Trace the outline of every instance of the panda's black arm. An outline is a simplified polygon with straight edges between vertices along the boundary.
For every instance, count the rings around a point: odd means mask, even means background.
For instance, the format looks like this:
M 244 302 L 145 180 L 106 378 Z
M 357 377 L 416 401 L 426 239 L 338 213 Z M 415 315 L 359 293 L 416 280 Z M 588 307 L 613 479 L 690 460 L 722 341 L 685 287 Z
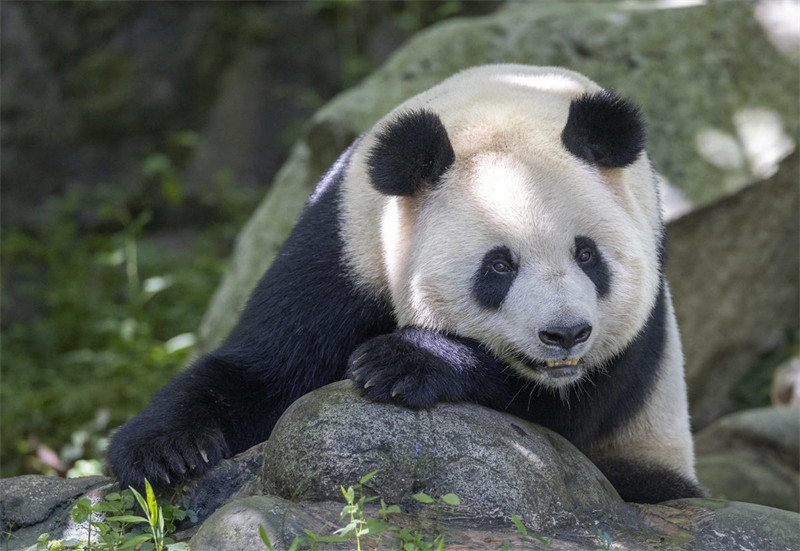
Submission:
M 516 380 L 515 376 L 506 372 L 504 366 L 484 347 L 474 340 L 449 335 L 418 327 L 409 326 L 398 329 L 392 333 L 375 337 L 361 345 L 352 355 L 349 362 L 348 374 L 362 394 L 376 401 L 393 403 L 412 408 L 429 408 L 440 402 L 470 402 L 493 406 L 502 409 L 504 404 L 495 403 L 500 398 L 509 396 L 508 386 Z

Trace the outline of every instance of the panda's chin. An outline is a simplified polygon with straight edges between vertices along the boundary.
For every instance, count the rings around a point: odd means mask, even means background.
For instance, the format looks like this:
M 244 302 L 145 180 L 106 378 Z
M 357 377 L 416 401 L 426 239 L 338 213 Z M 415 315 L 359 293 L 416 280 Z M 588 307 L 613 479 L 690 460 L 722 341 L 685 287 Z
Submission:
M 522 376 L 552 388 L 562 388 L 578 382 L 586 372 L 586 365 L 579 357 L 553 360 L 535 360 L 523 354 L 515 354 L 512 364 Z

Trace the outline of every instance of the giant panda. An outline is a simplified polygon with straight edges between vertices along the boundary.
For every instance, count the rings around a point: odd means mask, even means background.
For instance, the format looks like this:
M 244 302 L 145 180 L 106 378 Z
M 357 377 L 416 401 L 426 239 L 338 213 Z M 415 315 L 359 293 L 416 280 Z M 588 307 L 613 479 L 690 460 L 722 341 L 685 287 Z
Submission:
M 139 415 L 120 428 L 111 439 L 107 460 L 122 486 L 141 486 L 145 477 L 156 486 L 165 487 L 200 474 L 217 462 L 266 439 L 282 412 L 299 396 L 326 384 L 349 376 L 358 390 L 371 399 L 412 408 L 429 408 L 441 401 L 478 403 L 544 425 L 566 437 L 596 464 L 626 501 L 649 503 L 702 495 L 695 473 L 681 347 L 668 286 L 663 275 L 663 230 L 656 176 L 645 152 L 645 126 L 635 106 L 577 73 L 559 68 L 492 64 L 463 71 L 394 109 L 346 150 L 317 185 L 277 258 L 257 285 L 239 321 L 222 345 L 173 379 Z

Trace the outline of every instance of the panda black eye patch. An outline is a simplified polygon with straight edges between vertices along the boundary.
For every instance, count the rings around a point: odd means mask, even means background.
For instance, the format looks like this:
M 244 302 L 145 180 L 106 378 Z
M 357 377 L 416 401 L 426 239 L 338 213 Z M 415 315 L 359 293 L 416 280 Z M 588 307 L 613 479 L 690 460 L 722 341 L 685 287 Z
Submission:
M 499 308 L 508 293 L 517 274 L 518 267 L 510 250 L 504 246 L 498 246 L 488 251 L 483 258 L 474 278 L 473 289 L 473 294 L 477 302 L 486 308 L 495 309 Z
M 611 277 L 608 268 L 601 255 L 595 243 L 591 238 L 584 236 L 577 236 L 575 239 L 575 248 L 574 257 L 577 264 L 584 272 L 594 284 L 599 296 L 603 296 L 607 294 L 609 290 Z

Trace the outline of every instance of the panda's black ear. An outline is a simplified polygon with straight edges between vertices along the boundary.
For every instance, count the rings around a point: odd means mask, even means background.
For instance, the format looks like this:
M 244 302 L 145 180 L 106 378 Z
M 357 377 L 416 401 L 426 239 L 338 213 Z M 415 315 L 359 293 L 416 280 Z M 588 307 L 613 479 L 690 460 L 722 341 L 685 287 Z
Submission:
M 418 110 L 401 114 L 377 135 L 377 142 L 370 152 L 368 157 L 369 173 L 373 186 L 383 194 L 391 195 L 410 196 L 420 189 L 435 184 L 441 176 L 454 162 L 455 156 L 447 133 L 439 117 L 429 110 Z
M 605 90 L 594 94 L 586 94 L 573 100 L 570 106 L 568 120 L 562 134 L 562 143 L 569 152 L 579 158 L 602 167 L 619 168 L 627 166 L 635 162 L 645 145 L 645 127 L 643 119 L 637 107 L 630 102 L 609 91 Z

